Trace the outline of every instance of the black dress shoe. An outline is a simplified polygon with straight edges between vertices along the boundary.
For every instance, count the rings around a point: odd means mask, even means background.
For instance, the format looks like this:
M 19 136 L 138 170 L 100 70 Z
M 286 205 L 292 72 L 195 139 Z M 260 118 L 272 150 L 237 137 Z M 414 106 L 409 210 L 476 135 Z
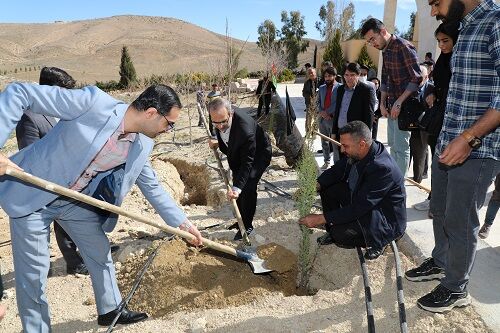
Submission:
M 317 243 L 320 245 L 329 245 L 334 243 L 334 242 L 329 233 L 327 233 L 317 238 Z
M 365 259 L 370 260 L 374 260 L 381 256 L 384 253 L 386 246 L 381 249 L 373 248 L 368 248 L 365 253 L 364 256 Z
M 124 309 L 116 323 L 117 324 L 130 324 L 139 322 L 144 320 L 148 318 L 148 316 L 146 313 L 130 311 L 128 309 Z M 112 311 L 102 315 L 98 315 L 98 325 L 103 326 L 107 326 L 111 325 L 111 324 L 118 313 L 118 308 Z

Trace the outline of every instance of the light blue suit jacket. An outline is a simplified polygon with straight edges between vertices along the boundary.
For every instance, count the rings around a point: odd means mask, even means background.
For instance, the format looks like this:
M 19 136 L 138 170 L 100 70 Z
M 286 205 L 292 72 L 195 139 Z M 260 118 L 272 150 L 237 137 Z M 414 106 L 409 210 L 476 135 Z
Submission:
M 12 161 L 29 173 L 65 187 L 72 186 L 118 127 L 122 120 L 128 107 L 125 103 L 115 99 L 95 87 L 88 87 L 70 90 L 57 87 L 32 84 L 15 83 L 8 86 L 0 95 L 0 148 L 3 146 L 25 110 L 29 110 L 35 113 L 61 118 L 59 122 L 46 136 L 10 157 Z M 139 133 L 130 148 L 124 168 L 110 170 L 98 174 L 83 192 L 99 198 L 99 193 L 95 193 L 97 186 L 104 177 L 111 175 L 114 183 L 114 194 L 106 201 L 119 206 L 135 182 L 146 198 L 165 221 L 173 227 L 177 227 L 187 219 L 184 213 L 160 184 L 149 162 L 149 155 L 153 148 L 154 140 Z M 0 205 L 11 218 L 25 216 L 42 208 L 59 196 L 7 176 L 2 176 L 0 180 Z M 117 223 L 117 217 L 112 214 L 103 226 L 105 231 L 111 231 Z
M 326 84 L 321 85 L 318 90 L 319 90 L 319 92 L 317 100 L 318 107 L 317 109 L 318 113 L 324 111 L 325 111 L 332 116 L 334 115 L 336 106 L 337 90 L 340 85 L 338 82 L 334 82 L 332 89 L 332 92 L 331 103 L 328 109 L 325 110 L 324 106 L 325 98 L 326 98 L 327 86 Z

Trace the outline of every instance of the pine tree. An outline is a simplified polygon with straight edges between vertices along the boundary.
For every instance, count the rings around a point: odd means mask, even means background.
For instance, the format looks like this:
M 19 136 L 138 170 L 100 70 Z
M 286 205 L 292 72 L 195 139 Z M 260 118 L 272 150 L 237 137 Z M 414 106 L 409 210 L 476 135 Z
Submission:
M 334 37 L 329 40 L 323 55 L 323 61 L 332 61 L 333 65 L 337 70 L 337 71 L 341 71 L 343 68 L 345 60 L 344 58 L 342 49 L 340 44 L 341 34 L 339 30 L 336 30 Z
M 123 46 L 122 51 L 121 57 L 120 72 L 119 70 L 120 78 L 120 85 L 124 88 L 129 88 L 133 84 L 137 82 L 137 78 L 135 69 L 131 59 L 128 53 L 128 50 L 126 46 Z
M 367 51 L 367 47 L 368 46 L 364 45 L 361 50 L 357 60 L 357 63 L 360 65 L 364 65 L 370 68 L 372 68 L 376 70 L 376 67 L 369 55 Z

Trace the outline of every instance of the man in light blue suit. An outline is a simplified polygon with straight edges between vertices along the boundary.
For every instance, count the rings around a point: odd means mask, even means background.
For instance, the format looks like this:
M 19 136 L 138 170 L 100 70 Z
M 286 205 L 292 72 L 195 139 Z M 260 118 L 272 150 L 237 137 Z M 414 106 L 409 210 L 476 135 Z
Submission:
M 183 212 L 161 186 L 148 160 L 154 144 L 152 138 L 172 128 L 180 113 L 181 103 L 177 95 L 170 87 L 159 85 L 149 87 L 130 106 L 117 100 L 95 87 L 72 90 L 56 87 L 17 83 L 9 86 L 0 95 L 0 148 L 3 146 L 25 110 L 35 113 L 60 118 L 59 122 L 45 137 L 20 151 L 8 159 L 0 153 L 0 205 L 9 216 L 13 251 L 18 309 L 25 332 L 50 332 L 50 316 L 45 291 L 49 262 L 48 246 L 50 223 L 56 219 L 77 245 L 90 273 L 96 301 L 99 325 L 109 325 L 115 317 L 121 298 L 117 285 L 108 239 L 105 233 L 113 229 L 117 221 L 117 216 L 41 189 L 5 175 L 6 166 L 18 167 L 36 176 L 119 206 L 132 185 L 136 183 L 144 195 L 167 224 L 186 230 L 195 236 L 194 245 L 201 245 L 201 235 L 195 226 L 190 223 Z M 146 319 L 147 314 L 124 310 L 117 323 L 127 324 Z
M 339 85 L 335 80 L 337 72 L 334 67 L 329 67 L 325 69 L 324 73 L 325 84 L 321 85 L 319 88 L 317 103 L 317 108 L 319 116 L 319 130 L 321 134 L 330 137 L 332 136 L 333 121 L 336 105 L 336 101 L 337 89 Z M 327 169 L 330 165 L 330 153 L 333 153 L 333 157 L 334 163 L 339 157 L 337 146 L 333 147 L 330 142 L 324 139 L 321 139 L 323 158 L 324 156 L 324 163 L 322 167 L 323 170 Z

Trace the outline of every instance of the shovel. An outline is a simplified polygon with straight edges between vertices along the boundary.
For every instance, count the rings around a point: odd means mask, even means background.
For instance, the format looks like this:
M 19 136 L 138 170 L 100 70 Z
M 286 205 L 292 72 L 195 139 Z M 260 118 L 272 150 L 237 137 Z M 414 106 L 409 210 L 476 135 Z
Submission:
M 144 217 L 138 214 L 132 213 L 112 204 L 94 198 L 76 191 L 58 185 L 11 167 L 7 167 L 5 174 L 16 178 L 44 189 L 57 194 L 68 197 L 93 206 L 116 214 L 128 217 L 135 220 L 162 230 L 168 233 L 173 234 L 188 240 L 194 240 L 195 236 L 188 232 L 163 224 L 159 224 Z M 203 244 L 209 248 L 237 257 L 244 260 L 249 263 L 252 269 L 255 274 L 262 274 L 271 272 L 272 270 L 266 268 L 264 260 L 260 258 L 254 253 L 250 253 L 233 248 L 229 246 L 218 243 L 202 237 Z
M 247 233 L 238 207 L 235 198 L 230 200 L 234 215 L 236 217 L 239 230 L 242 235 L 243 242 L 246 246 L 251 247 L 251 243 Z M 213 152 L 218 163 L 219 170 L 223 178 L 225 184 L 228 189 L 232 189 L 229 183 L 228 177 L 223 165 L 219 154 L 217 148 L 212 148 Z M 201 110 L 199 113 L 202 118 L 203 122 L 210 141 L 211 135 L 207 122 L 200 104 L 198 103 L 197 107 Z

